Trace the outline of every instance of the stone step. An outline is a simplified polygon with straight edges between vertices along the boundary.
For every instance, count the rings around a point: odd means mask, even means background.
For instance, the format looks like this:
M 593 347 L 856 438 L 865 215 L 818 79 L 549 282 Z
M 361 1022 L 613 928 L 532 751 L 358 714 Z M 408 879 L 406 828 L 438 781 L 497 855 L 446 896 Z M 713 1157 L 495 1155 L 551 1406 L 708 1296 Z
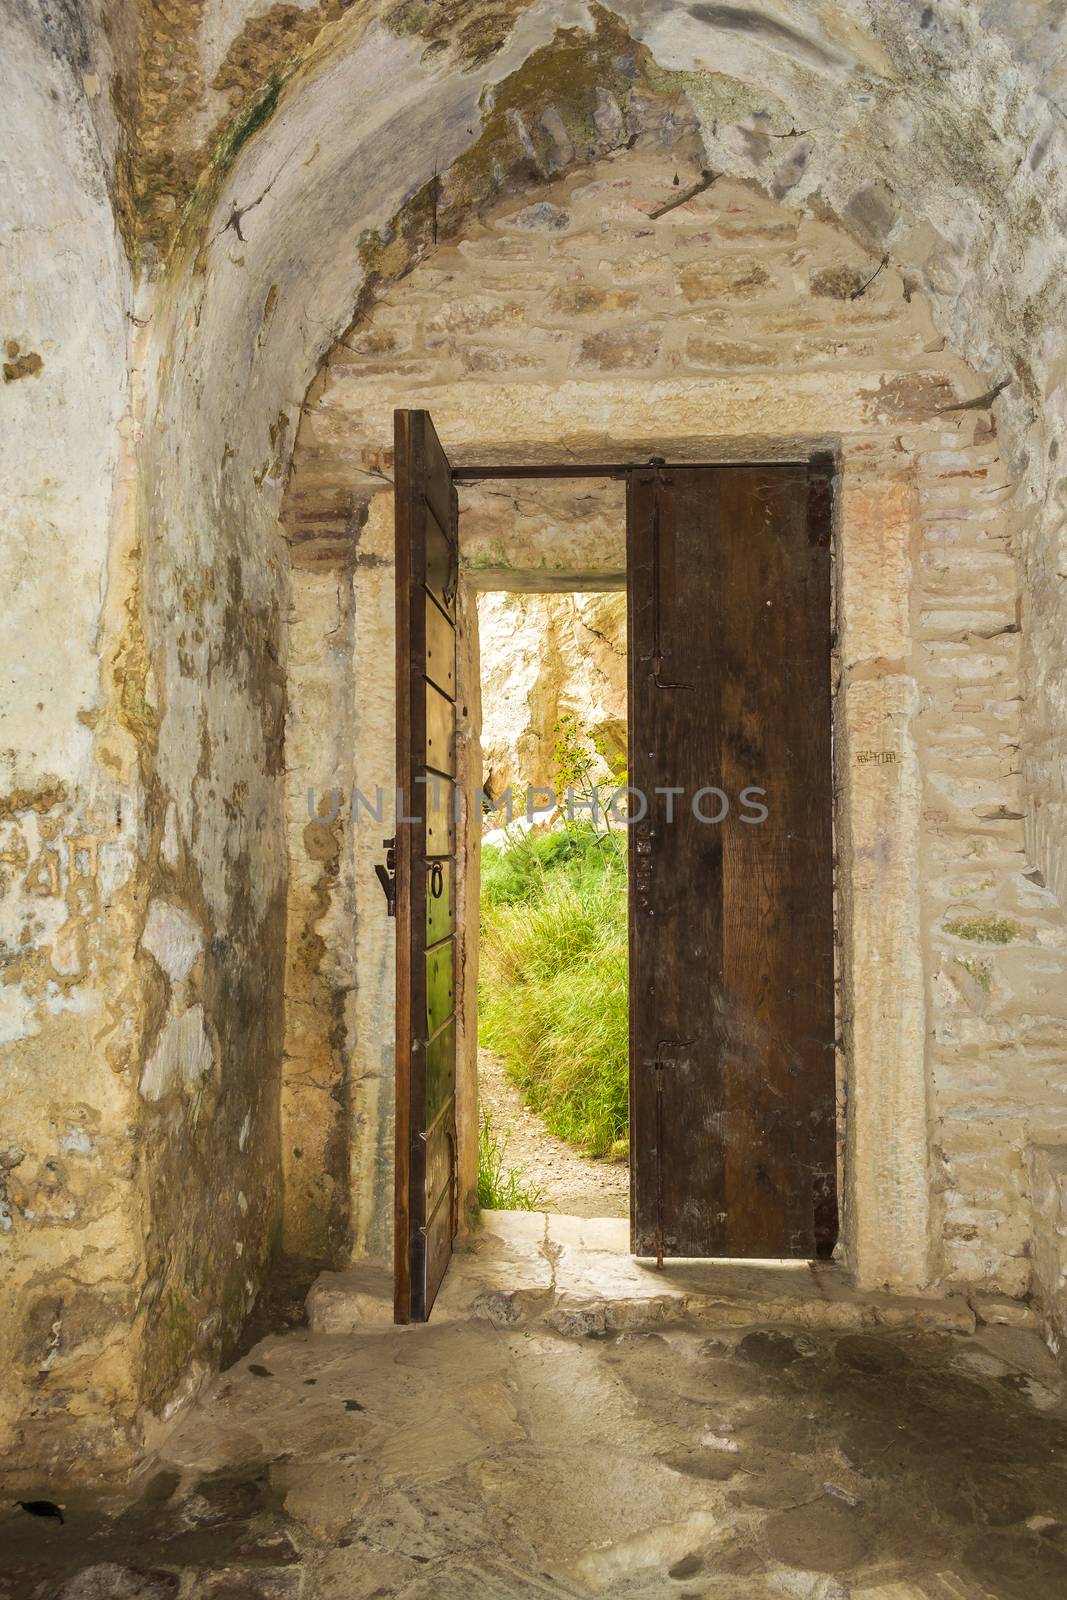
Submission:
M 309 1325 L 313 1333 L 329 1335 L 393 1329 L 393 1280 L 391 1266 L 381 1262 L 366 1261 L 356 1263 L 343 1271 L 322 1273 L 312 1286 L 305 1300 Z
M 623 1219 L 588 1219 L 537 1213 L 484 1211 L 480 1229 L 459 1244 L 433 1311 L 434 1324 L 482 1319 L 500 1327 L 543 1324 L 573 1338 L 618 1329 L 640 1329 L 682 1320 L 737 1327 L 773 1324 L 814 1329 L 894 1328 L 972 1333 L 976 1324 L 975 1310 L 962 1294 L 935 1297 L 863 1292 L 852 1287 L 839 1265 L 801 1261 L 668 1261 L 662 1269 L 630 1255 L 628 1223 Z M 390 1269 L 379 1263 L 360 1263 L 343 1272 L 322 1274 L 307 1297 L 309 1323 L 314 1333 L 336 1334 L 392 1327 L 392 1283 Z

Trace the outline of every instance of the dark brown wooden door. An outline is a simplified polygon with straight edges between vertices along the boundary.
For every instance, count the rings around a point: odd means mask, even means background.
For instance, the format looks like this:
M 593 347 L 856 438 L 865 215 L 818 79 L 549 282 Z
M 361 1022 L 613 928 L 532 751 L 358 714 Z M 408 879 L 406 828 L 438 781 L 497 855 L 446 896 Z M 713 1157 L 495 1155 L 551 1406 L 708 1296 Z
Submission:
M 397 919 L 395 1317 L 398 1322 L 426 1320 L 449 1262 L 457 1223 L 455 955 L 455 775 L 456 595 L 458 572 L 457 500 L 451 470 L 427 412 L 401 409 L 395 413 L 395 491 L 397 750 L 396 915 Z
M 648 797 L 648 811 L 630 833 L 631 1237 L 635 1255 L 676 1257 L 813 1257 L 828 1254 L 836 1239 L 835 1012 L 834 1001 L 830 586 L 830 463 L 633 469 L 628 481 L 628 574 L 630 651 L 630 783 Z

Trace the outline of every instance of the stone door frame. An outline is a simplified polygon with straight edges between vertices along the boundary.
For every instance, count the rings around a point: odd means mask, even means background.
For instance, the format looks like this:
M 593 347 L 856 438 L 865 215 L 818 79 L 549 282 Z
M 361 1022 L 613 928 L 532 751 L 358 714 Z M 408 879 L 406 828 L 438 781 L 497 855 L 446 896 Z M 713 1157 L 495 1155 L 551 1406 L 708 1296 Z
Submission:
M 920 703 L 911 660 L 912 560 L 920 527 L 912 461 L 837 441 L 831 446 L 837 462 L 833 522 L 833 597 L 836 643 L 833 729 L 836 861 L 835 922 L 839 972 L 839 1138 L 841 1143 L 839 1252 L 855 1285 L 865 1289 L 920 1290 L 931 1280 L 929 1137 L 925 1051 L 925 985 L 920 906 L 921 777 L 913 727 Z M 473 797 L 480 793 L 480 665 L 472 587 L 463 583 L 466 647 L 459 650 L 457 694 L 466 711 L 462 729 L 466 806 L 459 882 L 461 1056 L 459 1069 L 460 1179 L 466 1191 L 476 1182 L 477 1120 L 476 1067 L 477 917 L 481 820 L 473 812 Z M 721 440 L 685 457 L 715 465 L 738 460 L 737 440 Z M 767 449 L 768 460 L 826 451 L 826 439 Z M 573 586 L 592 591 L 600 586 L 583 572 Z M 506 581 L 479 585 L 507 593 Z M 555 569 L 552 588 L 559 588 L 565 575 Z

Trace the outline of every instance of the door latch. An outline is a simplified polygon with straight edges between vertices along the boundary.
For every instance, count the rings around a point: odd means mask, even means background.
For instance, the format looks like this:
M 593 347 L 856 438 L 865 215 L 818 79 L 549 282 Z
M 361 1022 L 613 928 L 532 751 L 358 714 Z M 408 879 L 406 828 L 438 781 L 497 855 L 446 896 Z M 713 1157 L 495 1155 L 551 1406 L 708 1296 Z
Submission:
M 386 851 L 385 864 L 379 863 L 375 864 L 375 872 L 385 894 L 387 903 L 387 914 L 394 918 L 396 914 L 396 836 L 382 840 Z

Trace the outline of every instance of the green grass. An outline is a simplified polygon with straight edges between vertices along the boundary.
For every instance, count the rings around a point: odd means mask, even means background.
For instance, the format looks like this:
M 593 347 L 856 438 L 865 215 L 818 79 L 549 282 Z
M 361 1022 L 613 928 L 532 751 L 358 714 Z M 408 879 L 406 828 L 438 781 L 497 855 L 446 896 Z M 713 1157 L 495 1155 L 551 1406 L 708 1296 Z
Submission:
M 620 832 L 602 838 L 588 825 L 562 831 L 521 837 L 508 849 L 485 848 L 483 863 L 480 1041 L 504 1059 L 506 1071 L 553 1133 L 592 1155 L 625 1155 L 628 1128 L 627 918 L 624 844 Z
M 522 1168 L 511 1168 L 506 1165 L 507 1134 L 500 1136 L 495 1132 L 490 1111 L 483 1110 L 479 1132 L 479 1152 L 477 1193 L 479 1206 L 488 1209 L 538 1211 L 545 1207 L 545 1192 L 540 1186 L 527 1182 Z
M 481 896 L 483 918 L 502 906 L 534 902 L 543 895 L 549 874 L 573 884 L 599 884 L 607 878 L 618 893 L 625 933 L 625 848 L 619 831 L 600 835 L 586 823 L 551 832 L 516 833 L 507 847 L 485 846 L 482 859 Z

